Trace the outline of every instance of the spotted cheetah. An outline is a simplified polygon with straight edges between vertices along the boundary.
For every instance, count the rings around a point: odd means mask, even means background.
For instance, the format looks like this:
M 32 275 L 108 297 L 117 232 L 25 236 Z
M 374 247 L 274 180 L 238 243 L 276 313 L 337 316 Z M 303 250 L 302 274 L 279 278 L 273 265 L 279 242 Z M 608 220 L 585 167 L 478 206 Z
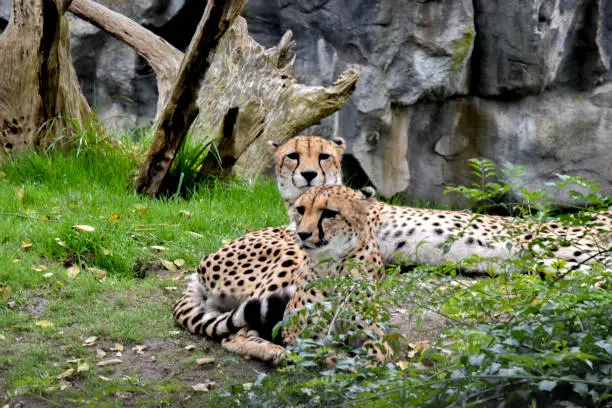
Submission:
M 565 259 L 570 268 L 575 268 L 584 263 L 599 261 L 612 266 L 609 248 L 612 244 L 612 212 L 604 212 L 592 216 L 592 228 L 565 226 L 555 221 L 547 223 L 528 222 L 509 217 L 477 215 L 462 211 L 449 211 L 413 208 L 379 203 L 381 214 L 381 226 L 377 236 L 384 264 L 409 263 L 439 265 L 447 260 L 461 264 L 464 270 L 471 272 L 486 272 L 490 266 L 500 261 L 519 258 L 534 252 L 545 253 L 549 264 L 556 259 Z M 305 185 L 302 179 L 295 176 L 296 164 L 309 160 L 314 163 L 308 137 L 298 136 L 280 146 L 270 143 L 275 155 L 275 171 L 280 194 L 289 202 Z M 333 159 L 335 174 L 332 183 L 329 178 L 319 177 L 318 183 L 339 184 L 341 180 L 341 157 L 345 144 L 342 139 L 336 139 L 338 148 Z M 467 265 L 463 260 L 475 255 L 482 258 L 482 262 Z M 560 241 L 567 246 L 548 244 L 548 240 Z M 539 248 L 539 242 L 544 242 L 546 248 Z M 311 140 L 321 145 L 318 138 Z
M 612 243 L 610 232 L 612 228 L 612 213 L 604 212 L 592 215 L 588 226 L 566 226 L 557 221 L 540 223 L 508 217 L 472 214 L 464 211 L 449 211 L 401 207 L 381 204 L 381 227 L 377 236 L 384 262 L 389 263 L 405 262 L 438 265 L 446 261 L 458 262 L 461 267 L 463 259 L 475 256 L 482 258 L 481 262 L 465 265 L 463 269 L 472 272 L 485 272 L 499 261 L 515 259 L 537 253 L 541 263 L 551 265 L 556 259 L 565 260 L 569 269 L 575 269 L 584 263 L 598 261 L 612 267 L 609 250 Z
M 274 168 L 277 175 L 277 186 L 288 212 L 296 199 L 309 188 L 313 186 L 330 185 L 342 185 L 341 157 L 345 149 L 345 140 L 338 137 L 328 140 L 318 136 L 296 136 L 282 144 L 272 141 L 268 141 L 269 149 L 274 155 Z
M 381 272 L 382 263 L 375 235 L 379 227 L 380 217 L 374 190 L 368 187 L 360 192 L 341 186 L 321 186 L 312 188 L 298 198 L 291 208 L 291 215 L 297 225 L 294 233 L 282 228 L 269 228 L 249 233 L 230 242 L 218 251 L 207 256 L 201 261 L 198 271 L 191 276 L 186 291 L 176 304 L 173 311 L 175 321 L 192 333 L 222 340 L 222 346 L 228 350 L 276 364 L 282 357 L 285 348 L 271 341 L 271 330 L 286 314 L 297 308 L 323 300 L 326 294 L 306 287 L 313 280 L 323 277 L 351 274 L 356 261 L 363 265 L 369 277 L 376 280 Z M 300 327 L 292 327 L 283 331 L 282 344 L 292 344 L 299 335 Z M 368 328 L 378 333 L 384 334 L 376 324 Z M 319 262 L 331 258 L 331 262 Z

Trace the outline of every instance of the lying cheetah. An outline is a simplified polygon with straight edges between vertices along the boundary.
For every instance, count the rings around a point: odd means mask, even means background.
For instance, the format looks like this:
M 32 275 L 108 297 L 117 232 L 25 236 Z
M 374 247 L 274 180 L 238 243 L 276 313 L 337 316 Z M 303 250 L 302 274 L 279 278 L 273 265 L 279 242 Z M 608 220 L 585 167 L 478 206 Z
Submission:
M 464 211 L 448 211 L 400 207 L 381 204 L 381 228 L 377 235 L 384 263 L 404 262 L 438 265 L 445 261 L 459 262 L 474 255 L 484 259 L 476 264 L 467 265 L 464 269 L 473 272 L 486 272 L 489 267 L 499 261 L 514 259 L 531 254 L 541 254 L 542 262 L 550 265 L 555 259 L 564 259 L 570 269 L 577 269 L 581 264 L 598 261 L 612 266 L 609 249 L 612 244 L 609 233 L 612 229 L 612 213 L 606 212 L 592 215 L 590 224 L 591 228 L 580 226 L 566 226 L 556 221 L 541 223 L 519 220 L 512 217 L 490 216 L 470 214 Z
M 519 258 L 531 252 L 544 252 L 535 242 L 551 239 L 572 244 L 567 246 L 550 245 L 549 264 L 555 259 L 565 259 L 571 269 L 596 260 L 612 266 L 610 252 L 605 252 L 612 244 L 612 213 L 606 212 L 593 216 L 594 228 L 568 227 L 557 222 L 541 223 L 519 221 L 515 218 L 472 214 L 464 211 L 446 211 L 395 206 L 380 203 L 381 225 L 377 235 L 384 264 L 410 263 L 439 265 L 446 261 L 460 262 L 464 259 L 476 255 L 483 258 L 483 262 L 463 266 L 464 270 L 472 272 L 486 272 L 489 266 L 500 261 Z M 313 164 L 308 136 L 298 136 L 279 146 L 272 143 L 271 147 L 275 153 L 275 168 L 278 187 L 282 197 L 288 202 L 304 187 L 303 180 L 295 176 L 295 166 L 310 159 Z M 340 148 L 333 160 L 335 172 L 334 184 L 339 184 L 341 176 L 340 162 L 345 143 L 342 139 L 333 139 Z M 318 182 L 331 184 L 328 178 L 320 177 Z M 321 138 L 312 138 L 312 142 L 321 145 Z
M 249 233 L 232 241 L 216 252 L 205 257 L 201 262 L 197 272 L 190 277 L 187 289 L 175 306 L 173 312 L 175 321 L 192 333 L 222 340 L 222 344 L 225 349 L 277 364 L 283 354 L 285 348 L 271 342 L 271 330 L 284 315 L 295 309 L 325 299 L 325 293 L 312 289 L 305 290 L 307 284 L 320 277 L 350 274 L 355 261 L 362 262 L 369 277 L 376 279 L 381 272 L 382 264 L 375 234 L 379 227 L 380 216 L 373 189 L 369 188 L 360 192 L 341 186 L 323 186 L 312 188 L 299 197 L 292 208 L 291 214 L 296 223 L 295 233 L 279 228 L 269 228 Z M 298 328 L 293 327 L 283 332 L 282 343 L 291 345 L 299 335 Z M 375 325 L 367 328 L 381 334 L 382 330 Z M 331 259 L 331 262 L 318 263 L 324 259 Z

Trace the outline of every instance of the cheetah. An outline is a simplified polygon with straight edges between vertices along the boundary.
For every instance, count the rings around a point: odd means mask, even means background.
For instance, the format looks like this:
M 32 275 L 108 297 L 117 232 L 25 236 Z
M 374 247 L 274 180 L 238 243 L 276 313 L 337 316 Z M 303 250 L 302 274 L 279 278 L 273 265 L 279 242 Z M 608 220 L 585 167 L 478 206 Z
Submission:
M 296 136 L 282 144 L 272 141 L 268 141 L 269 150 L 273 153 L 277 186 L 288 212 L 294 201 L 310 187 L 325 185 L 342 185 L 341 159 L 346 145 L 344 139 L 338 137 L 328 140 L 318 136 Z
M 192 333 L 220 340 L 225 349 L 276 364 L 281 360 L 285 350 L 282 344 L 293 344 L 299 335 L 299 327 L 292 327 L 283 331 L 281 344 L 272 343 L 271 329 L 288 313 L 295 309 L 324 300 L 326 294 L 314 289 L 307 289 L 308 284 L 318 278 L 353 274 L 356 260 L 371 279 L 379 279 L 383 265 L 375 236 L 381 219 L 373 188 L 357 191 L 341 186 L 315 186 L 299 197 L 291 208 L 291 216 L 296 225 L 295 231 L 279 228 L 267 228 L 249 233 L 232 241 L 202 260 L 196 273 L 191 275 L 186 290 L 173 309 L 174 321 Z M 374 324 L 367 327 L 382 336 L 383 330 Z M 381 360 L 387 357 L 375 350 Z
M 539 222 L 521 220 L 511 217 L 472 214 L 465 211 L 451 211 L 410 208 L 381 204 L 381 227 L 377 235 L 384 263 L 409 263 L 438 265 L 446 261 L 458 262 L 460 267 L 464 259 L 475 256 L 481 259 L 479 263 L 465 265 L 462 269 L 466 271 L 483 273 L 500 261 L 518 259 L 529 254 L 539 254 L 539 263 L 550 266 L 556 260 L 565 260 L 569 269 L 577 269 L 583 264 L 597 261 L 612 266 L 610 254 L 612 223 L 612 212 L 604 212 L 592 215 L 589 228 L 582 226 L 566 226 L 557 221 Z
M 550 253 L 546 255 L 549 265 L 556 259 L 565 259 L 570 268 L 576 268 L 581 264 L 597 261 L 611 265 L 610 247 L 612 243 L 612 212 L 604 212 L 592 216 L 593 228 L 574 226 L 565 226 L 556 221 L 545 223 L 528 222 L 509 217 L 478 215 L 463 211 L 450 211 L 404 207 L 379 203 L 381 214 L 381 224 L 377 236 L 384 264 L 424 264 L 439 265 L 446 261 L 458 262 L 464 271 L 482 273 L 501 261 L 516 259 L 535 252 L 542 254 L 546 251 L 538 246 L 539 242 L 560 241 L 571 245 L 550 245 Z M 291 139 L 281 146 L 269 142 L 275 155 L 275 168 L 277 183 L 280 192 L 287 204 L 305 185 L 302 179 L 295 177 L 295 165 L 300 163 L 301 158 L 311 154 L 308 141 L 315 141 L 319 146 L 319 139 L 299 136 Z M 333 158 L 335 173 L 332 183 L 330 178 L 319 177 L 318 183 L 341 184 L 341 157 L 346 142 L 339 138 L 334 140 L 338 147 Z M 482 262 L 467 264 L 464 260 L 475 255 L 482 258 Z

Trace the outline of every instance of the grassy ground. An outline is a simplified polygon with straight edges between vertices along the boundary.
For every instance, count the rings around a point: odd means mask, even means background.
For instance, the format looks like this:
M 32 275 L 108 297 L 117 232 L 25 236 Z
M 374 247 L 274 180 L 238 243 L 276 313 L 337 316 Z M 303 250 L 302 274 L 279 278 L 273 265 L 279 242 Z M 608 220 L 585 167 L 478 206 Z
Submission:
M 0 169 L 0 324 L 0 404 L 22 402 L 27 406 L 114 406 L 133 405 L 136 401 L 147 406 L 168 403 L 199 404 L 208 396 L 191 390 L 192 385 L 214 381 L 216 386 L 251 381 L 264 367 L 254 361 L 247 364 L 233 356 L 219 355 L 218 347 L 179 331 L 173 325 L 170 310 L 182 287 L 182 276 L 194 269 L 202 256 L 249 229 L 287 223 L 284 209 L 273 182 L 264 181 L 251 185 L 245 182 L 214 183 L 200 189 L 188 200 L 152 200 L 135 195 L 129 187 L 136 164 L 134 156 L 112 148 L 62 155 L 29 154 L 6 160 Z M 207 356 L 217 357 L 216 362 L 198 366 L 195 359 Z M 118 357 L 122 362 L 115 365 L 98 366 L 99 362 Z M 93 231 L 74 229 L 75 224 L 93 227 Z M 137 346 L 147 346 L 142 352 Z
M 377 367 L 357 367 L 349 356 L 332 370 L 325 365 L 324 354 L 296 351 L 297 363 L 269 373 L 265 365 L 222 352 L 218 344 L 185 333 L 172 325 L 171 307 L 183 287 L 183 277 L 194 270 L 202 256 L 219 248 L 224 242 L 250 230 L 287 223 L 282 203 L 273 182 L 213 181 L 199 188 L 187 199 L 152 200 L 134 195 L 131 183 L 139 154 L 136 150 L 103 145 L 63 155 L 26 154 L 6 159 L 0 168 L 0 407 L 126 406 L 330 406 L 491 406 L 492 400 L 510 406 L 548 406 L 563 399 L 581 406 L 604 406 L 612 400 L 611 367 L 612 270 L 599 264 L 566 280 L 551 274 L 525 274 L 535 264 L 528 257 L 500 265 L 502 273 L 475 280 L 455 277 L 455 265 L 423 266 L 400 276 L 391 274 L 383 292 L 393 306 L 389 319 L 405 337 L 395 363 Z M 196 386 L 215 389 L 212 393 L 193 390 Z

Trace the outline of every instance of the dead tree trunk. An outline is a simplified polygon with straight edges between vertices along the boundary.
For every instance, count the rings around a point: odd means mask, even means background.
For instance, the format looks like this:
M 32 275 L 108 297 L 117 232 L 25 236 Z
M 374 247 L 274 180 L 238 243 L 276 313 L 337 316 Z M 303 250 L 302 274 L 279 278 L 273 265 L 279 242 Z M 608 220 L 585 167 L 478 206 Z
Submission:
M 227 169 L 236 167 L 241 174 L 256 175 L 266 168 L 271 160 L 264 145 L 266 139 L 281 141 L 312 125 L 341 108 L 350 99 L 359 77 L 358 70 L 347 69 L 330 88 L 300 85 L 291 77 L 294 44 L 291 32 L 285 34 L 277 47 L 266 49 L 249 36 L 246 22 L 242 17 L 237 17 L 220 40 L 197 94 L 196 103 L 198 113 L 193 124 L 184 122 L 186 126 L 191 126 L 192 138 L 205 142 L 214 139 L 218 141 L 223 166 Z M 158 109 L 155 129 L 159 129 L 165 113 L 162 107 L 171 105 L 165 103 L 175 90 L 176 79 L 179 75 L 178 61 L 183 57 L 182 53 L 152 33 L 125 17 L 89 0 L 74 0 L 69 11 L 113 35 L 133 48 L 146 58 L 156 72 L 159 91 Z M 158 155 L 155 161 L 148 160 L 140 169 L 136 187 L 152 195 L 156 194 L 161 180 L 158 172 L 155 185 L 144 181 L 143 175 L 158 171 L 150 168 L 154 162 L 162 163 L 164 168 L 170 165 L 179 143 L 176 148 L 158 150 L 157 139 L 150 154 Z M 213 158 L 202 167 L 203 172 L 218 171 L 218 165 Z M 187 117 L 186 113 L 178 112 L 190 105 L 186 104 L 174 109 L 173 115 Z M 263 141 L 253 143 L 259 137 Z
M 79 86 L 70 55 L 68 22 L 64 14 L 70 4 L 70 0 L 14 0 L 11 19 L 8 26 L 0 38 L 0 142 L 6 151 L 19 151 L 29 145 L 46 146 L 53 141 L 68 137 L 70 130 L 83 127 L 91 112 Z
M 196 100 L 202 78 L 206 77 L 207 72 L 210 66 L 209 60 L 214 53 L 219 41 L 233 20 L 243 10 L 247 0 L 238 0 L 216 1 L 210 0 L 206 8 L 205 12 L 187 51 L 184 57 L 173 87 L 164 105 L 164 109 L 154 127 L 154 140 L 145 160 L 138 170 L 135 182 L 135 188 L 140 193 L 146 193 L 153 196 L 157 194 L 175 156 L 198 112 Z

